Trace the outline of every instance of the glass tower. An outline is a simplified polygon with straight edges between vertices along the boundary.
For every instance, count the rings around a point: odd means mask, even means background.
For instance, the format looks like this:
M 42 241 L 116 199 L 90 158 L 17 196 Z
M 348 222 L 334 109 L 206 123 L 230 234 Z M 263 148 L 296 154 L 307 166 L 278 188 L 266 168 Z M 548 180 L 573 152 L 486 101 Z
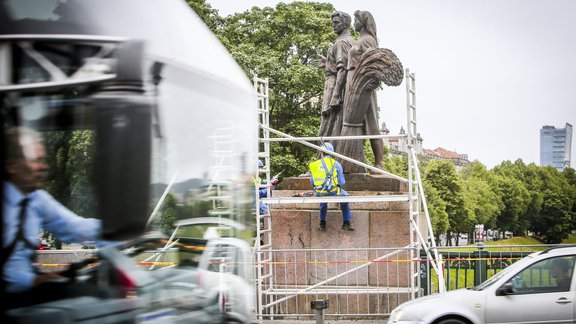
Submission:
M 565 168 L 570 167 L 572 134 L 572 125 L 567 122 L 565 128 L 558 129 L 553 126 L 544 125 L 540 131 L 540 166 L 552 166 L 561 171 Z

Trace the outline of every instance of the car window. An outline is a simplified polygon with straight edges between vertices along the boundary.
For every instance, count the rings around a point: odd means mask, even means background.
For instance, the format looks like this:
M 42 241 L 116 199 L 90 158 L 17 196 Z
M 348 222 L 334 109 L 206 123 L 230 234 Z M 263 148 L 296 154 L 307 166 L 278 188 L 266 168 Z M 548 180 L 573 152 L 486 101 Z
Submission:
M 531 262 L 531 259 L 535 257 L 539 253 L 534 253 L 529 255 L 507 267 L 479 285 L 472 288 L 472 289 L 477 290 L 483 290 L 489 287 L 493 284 L 498 281 L 509 273 L 515 271 L 519 268 L 521 268 L 526 264 Z
M 574 265 L 576 260 L 576 256 L 561 256 L 542 260 L 531 265 L 521 271 L 507 282 L 512 284 L 513 293 L 518 294 L 522 294 L 543 293 L 569 291 L 571 286 L 572 278 L 574 270 Z

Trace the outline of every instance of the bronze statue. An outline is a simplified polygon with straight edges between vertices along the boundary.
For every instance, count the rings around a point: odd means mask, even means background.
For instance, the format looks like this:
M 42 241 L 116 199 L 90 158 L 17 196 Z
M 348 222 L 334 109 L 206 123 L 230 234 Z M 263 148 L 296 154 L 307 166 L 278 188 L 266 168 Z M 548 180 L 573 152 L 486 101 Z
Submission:
M 328 51 L 327 56 L 318 61 L 311 62 L 315 66 L 325 68 L 325 79 L 322 108 L 321 122 L 319 136 L 339 136 L 342 125 L 342 109 L 345 87 L 348 58 L 348 52 L 354 41 L 349 30 L 351 18 L 347 13 L 336 11 L 331 16 L 332 25 L 335 33 L 338 35 L 334 43 Z
M 354 14 L 355 18 L 354 27 L 360 34 L 359 39 L 353 43 L 348 54 L 348 69 L 343 108 L 343 122 L 340 135 L 345 136 L 368 135 L 380 135 L 378 120 L 377 102 L 375 90 L 380 87 L 381 81 L 390 86 L 399 86 L 403 79 L 403 68 L 400 62 L 392 51 L 378 48 L 376 37 L 376 25 L 373 17 L 370 12 L 357 10 Z M 364 161 L 364 151 L 363 140 L 347 140 L 342 142 L 337 147 L 337 152 L 359 161 Z M 375 157 L 375 167 L 382 168 L 383 150 L 383 139 L 371 139 L 370 143 Z M 345 173 L 364 173 L 364 168 L 347 161 L 341 161 Z

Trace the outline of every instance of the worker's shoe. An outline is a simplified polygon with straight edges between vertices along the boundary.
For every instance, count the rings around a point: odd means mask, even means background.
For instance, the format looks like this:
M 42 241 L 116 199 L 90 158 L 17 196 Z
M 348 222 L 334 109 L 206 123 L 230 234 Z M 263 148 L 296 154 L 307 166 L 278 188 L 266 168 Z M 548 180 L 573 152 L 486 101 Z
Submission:
M 343 225 L 342 226 L 342 230 L 350 231 L 354 231 L 354 229 L 352 225 L 348 221 L 344 221 Z
M 319 227 L 319 231 L 326 231 L 326 222 L 324 221 L 320 221 Z

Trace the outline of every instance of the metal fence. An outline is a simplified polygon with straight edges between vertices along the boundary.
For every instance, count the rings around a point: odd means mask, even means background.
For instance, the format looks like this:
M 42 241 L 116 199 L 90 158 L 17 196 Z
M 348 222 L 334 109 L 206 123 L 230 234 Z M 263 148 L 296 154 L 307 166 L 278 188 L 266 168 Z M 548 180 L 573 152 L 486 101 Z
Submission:
M 272 257 L 270 261 L 255 264 L 255 268 L 259 266 L 265 266 L 271 269 L 271 278 L 257 285 L 256 294 L 260 296 L 256 311 L 259 319 L 311 319 L 316 316 L 317 312 L 313 305 L 325 307 L 322 311 L 326 319 L 357 318 L 386 318 L 394 308 L 403 302 L 439 291 L 437 277 L 425 253 L 407 247 L 401 248 L 312 249 L 297 250 L 281 249 L 267 251 Z M 446 290 L 451 290 L 474 286 L 489 278 L 499 271 L 531 253 L 559 245 L 486 246 L 480 245 L 474 247 L 439 247 L 438 251 L 442 261 Z M 39 264 L 54 270 L 66 263 L 78 261 L 92 254 L 96 250 L 49 250 L 39 251 Z
M 289 318 L 301 319 L 315 316 L 316 312 L 312 305 L 315 301 L 328 301 L 328 307 L 323 311 L 327 318 L 349 317 L 358 317 L 387 316 L 395 307 L 417 293 L 417 287 L 412 279 L 416 270 L 411 255 L 416 255 L 414 250 L 409 248 L 363 249 L 338 249 L 272 250 L 272 280 L 266 282 L 265 286 L 259 287 L 257 294 L 262 294 L 262 303 L 259 307 L 259 315 L 262 319 Z

